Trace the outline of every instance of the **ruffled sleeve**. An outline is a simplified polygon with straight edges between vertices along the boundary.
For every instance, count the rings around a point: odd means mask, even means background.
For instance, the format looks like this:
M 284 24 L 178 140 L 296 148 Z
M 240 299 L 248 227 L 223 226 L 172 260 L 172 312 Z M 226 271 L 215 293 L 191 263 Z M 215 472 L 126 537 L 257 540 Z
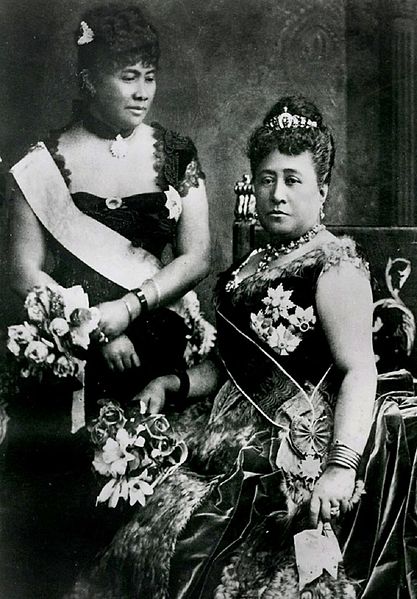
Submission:
M 164 190 L 170 185 L 174 187 L 182 197 L 186 196 L 190 188 L 198 188 L 200 180 L 204 180 L 205 176 L 200 164 L 196 147 L 190 138 L 164 128 L 157 123 L 152 123 L 155 133 L 155 149 L 157 177 L 157 182 L 159 187 Z
M 343 236 L 331 242 L 323 247 L 322 250 L 321 256 L 318 262 L 319 271 L 319 275 L 333 268 L 339 268 L 344 264 L 349 263 L 353 265 L 369 279 L 370 279 L 370 274 L 369 265 L 363 253 L 352 238 L 345 236 Z

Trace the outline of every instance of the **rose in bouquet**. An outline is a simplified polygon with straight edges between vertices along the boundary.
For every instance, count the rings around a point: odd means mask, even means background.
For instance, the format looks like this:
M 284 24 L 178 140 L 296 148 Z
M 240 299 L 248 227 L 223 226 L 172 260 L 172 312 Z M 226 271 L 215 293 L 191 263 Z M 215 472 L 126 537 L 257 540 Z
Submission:
M 25 301 L 25 307 L 27 318 L 23 324 L 9 326 L 7 348 L 16 358 L 20 366 L 20 372 L 23 377 L 35 377 L 41 380 L 47 373 L 58 379 L 77 376 L 79 370 L 80 360 L 88 347 L 92 336 L 98 329 L 100 314 L 98 309 L 89 307 L 88 297 L 80 285 L 66 289 L 56 285 L 51 284 L 46 286 L 37 286 L 30 291 Z
M 146 497 L 152 494 L 155 486 L 182 464 L 188 455 L 185 443 L 174 438 L 168 420 L 161 414 L 154 415 L 144 414 L 142 410 L 132 410 L 128 416 L 116 402 L 107 400 L 102 402 L 99 416 L 90 427 L 90 434 L 95 450 L 93 467 L 101 475 L 109 479 L 103 487 L 97 498 L 97 503 L 108 503 L 108 507 L 115 508 L 120 498 L 128 502 L 131 506 L 137 503 L 144 506 L 146 502 Z

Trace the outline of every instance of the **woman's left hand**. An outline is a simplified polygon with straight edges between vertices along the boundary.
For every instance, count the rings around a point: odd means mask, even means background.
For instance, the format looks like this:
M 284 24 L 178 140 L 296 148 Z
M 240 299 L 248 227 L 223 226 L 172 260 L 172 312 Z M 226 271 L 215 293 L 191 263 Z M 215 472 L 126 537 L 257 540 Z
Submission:
M 99 304 L 97 307 L 100 311 L 100 319 L 99 326 L 104 335 L 110 339 L 117 337 L 125 331 L 129 324 L 129 315 L 124 301 L 120 299 Z
M 313 526 L 317 527 L 319 519 L 324 522 L 330 521 L 331 518 L 337 517 L 340 513 L 344 513 L 348 510 L 349 502 L 354 492 L 356 475 L 356 470 L 330 465 L 323 473 L 316 483 L 312 495 L 310 502 L 310 518 Z

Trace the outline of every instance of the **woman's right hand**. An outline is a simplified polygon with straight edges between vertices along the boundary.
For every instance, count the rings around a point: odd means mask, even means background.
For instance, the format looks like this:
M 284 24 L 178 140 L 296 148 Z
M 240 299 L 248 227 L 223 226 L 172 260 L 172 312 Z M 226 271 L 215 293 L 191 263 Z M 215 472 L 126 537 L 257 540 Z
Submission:
M 100 329 L 104 335 L 111 339 L 115 339 L 122 335 L 128 326 L 130 321 L 129 313 L 125 303 L 122 299 L 99 303 L 97 307 L 99 310 L 101 315 L 99 325 Z
M 152 414 L 161 413 L 165 405 L 168 393 L 177 390 L 175 382 L 176 376 L 174 375 L 167 375 L 156 378 L 146 385 L 139 393 L 135 395 L 132 401 L 135 402 L 141 402 L 143 411 Z
M 122 372 L 131 368 L 140 367 L 140 360 L 132 342 L 126 335 L 121 335 L 101 346 L 101 352 L 110 370 Z

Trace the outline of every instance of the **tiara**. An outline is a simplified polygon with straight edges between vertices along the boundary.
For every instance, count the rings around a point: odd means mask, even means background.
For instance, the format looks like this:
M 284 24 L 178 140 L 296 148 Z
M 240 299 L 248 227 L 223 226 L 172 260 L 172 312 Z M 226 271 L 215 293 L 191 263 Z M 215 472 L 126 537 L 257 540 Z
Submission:
M 81 21 L 80 25 L 81 33 L 80 37 L 78 38 L 77 43 L 79 45 L 83 45 L 88 44 L 94 40 L 94 33 L 93 31 L 88 25 L 85 21 Z
M 274 129 L 297 128 L 317 128 L 317 122 L 310 119 L 306 117 L 299 115 L 294 115 L 288 112 L 287 106 L 285 106 L 283 112 L 277 116 L 272 117 L 264 126 L 272 130 Z

